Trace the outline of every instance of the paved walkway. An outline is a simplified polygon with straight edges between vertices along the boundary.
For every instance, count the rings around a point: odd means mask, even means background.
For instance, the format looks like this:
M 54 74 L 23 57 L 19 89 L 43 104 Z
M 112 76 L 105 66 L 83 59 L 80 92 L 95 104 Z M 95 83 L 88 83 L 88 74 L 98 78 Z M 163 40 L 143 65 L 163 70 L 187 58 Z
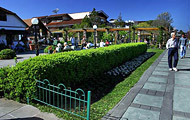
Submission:
M 22 104 L 11 100 L 7 100 L 3 98 L 1 98 L 0 101 L 0 120 L 59 120 L 54 114 L 50 113 L 44 113 L 40 112 L 40 110 L 30 105 Z
M 143 75 L 139 81 L 114 108 L 107 113 L 108 114 L 101 119 L 104 120 L 159 120 L 190 120 L 190 51 L 188 48 L 186 58 L 180 59 L 177 67 L 179 70 L 178 72 L 168 71 L 167 54 L 167 50 L 162 54 Z
M 24 53 L 17 54 L 17 60 L 18 62 L 22 61 L 26 59 L 29 59 L 31 57 L 35 57 L 36 56 L 35 51 L 28 51 L 26 52 L 22 52 Z M 0 68 L 10 65 L 8 66 L 13 66 L 11 65 L 15 66 L 16 64 L 14 59 L 7 59 L 5 60 L 0 60 Z M 42 49 L 40 52 L 40 55 L 46 54 L 45 53 L 44 54 Z

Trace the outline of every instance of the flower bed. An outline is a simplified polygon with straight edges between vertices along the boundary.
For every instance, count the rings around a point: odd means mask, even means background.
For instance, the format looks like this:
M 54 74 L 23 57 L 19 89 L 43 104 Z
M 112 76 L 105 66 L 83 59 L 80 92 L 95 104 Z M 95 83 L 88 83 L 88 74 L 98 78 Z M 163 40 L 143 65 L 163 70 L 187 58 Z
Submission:
M 155 54 L 156 53 L 151 52 L 153 53 L 146 53 L 142 55 L 141 55 L 138 57 L 124 63 L 124 64 L 114 68 L 111 70 L 105 73 L 105 74 L 110 75 L 116 76 L 120 76 L 120 75 L 124 77 L 128 75 L 138 67 L 145 61 L 149 58 Z

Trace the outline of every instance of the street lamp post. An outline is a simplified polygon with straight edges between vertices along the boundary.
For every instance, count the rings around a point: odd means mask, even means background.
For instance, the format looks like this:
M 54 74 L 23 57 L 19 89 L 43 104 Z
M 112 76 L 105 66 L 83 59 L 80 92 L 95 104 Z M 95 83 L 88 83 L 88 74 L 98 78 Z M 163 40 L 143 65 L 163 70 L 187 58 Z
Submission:
M 131 41 L 131 27 L 134 23 L 134 21 L 132 20 L 128 20 L 130 21 L 124 21 L 127 23 L 125 24 L 129 26 L 129 41 Z
M 39 22 L 40 21 L 36 18 L 33 18 L 31 21 L 31 22 L 34 26 L 35 40 L 35 46 L 36 56 L 40 55 L 39 54 L 39 50 L 37 36 L 37 26 Z
M 97 25 L 93 25 L 94 33 L 94 48 L 96 48 L 96 34 L 95 36 L 96 33 Z

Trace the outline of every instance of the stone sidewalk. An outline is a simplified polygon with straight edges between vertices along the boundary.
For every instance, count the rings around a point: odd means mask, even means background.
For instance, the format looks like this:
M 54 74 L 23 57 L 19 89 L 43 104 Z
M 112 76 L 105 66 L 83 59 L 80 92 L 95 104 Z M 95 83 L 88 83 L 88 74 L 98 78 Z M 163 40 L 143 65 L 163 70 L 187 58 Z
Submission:
M 25 52 L 22 53 L 18 54 L 17 55 L 17 61 L 20 62 L 26 59 L 29 59 L 31 57 L 35 57 L 36 56 L 35 51 L 29 51 Z M 0 68 L 10 65 L 8 66 L 15 66 L 16 64 L 14 59 L 7 59 L 5 60 L 0 60 Z M 44 55 L 45 53 L 44 54 L 42 50 L 40 50 L 40 55 Z
M 190 90 L 190 49 L 187 50 L 186 58 L 183 59 L 179 59 L 178 66 L 176 67 L 180 70 L 178 72 L 170 71 L 168 70 L 167 55 L 167 51 L 164 52 L 149 68 L 143 75 L 139 81 L 123 98 L 119 103 L 102 118 L 102 120 L 190 120 L 190 94 L 189 96 Z
M 30 105 L 22 104 L 11 100 L 7 100 L 3 98 L 1 98 L 0 101 L 0 120 L 59 120 L 54 114 L 50 113 L 44 113 L 40 112 L 40 110 Z

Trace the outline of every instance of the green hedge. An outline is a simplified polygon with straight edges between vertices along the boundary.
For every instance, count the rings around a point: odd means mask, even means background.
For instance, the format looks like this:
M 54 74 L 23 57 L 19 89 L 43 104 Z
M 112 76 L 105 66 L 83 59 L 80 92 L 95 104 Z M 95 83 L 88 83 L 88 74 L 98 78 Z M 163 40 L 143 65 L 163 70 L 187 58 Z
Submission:
M 0 53 L 0 59 L 14 59 L 12 58 L 16 57 L 16 54 L 14 50 L 8 49 L 3 49 L 5 50 L 1 50 Z
M 7 76 L 11 68 L 7 67 L 3 67 L 5 68 L 0 68 L 0 96 L 2 96 L 5 89 L 5 83 L 6 83 L 5 79 Z
M 69 87 L 75 88 L 76 85 L 84 84 L 86 80 L 93 80 L 93 76 L 99 75 L 111 69 L 112 68 L 117 66 L 128 60 L 138 56 L 143 53 L 147 51 L 147 45 L 143 43 L 131 43 L 129 44 L 125 44 L 115 45 L 107 47 L 102 48 L 85 50 L 68 52 L 53 54 L 40 56 L 29 59 L 19 63 L 14 67 L 12 67 L 6 79 L 6 92 L 5 96 L 9 98 L 16 98 L 16 100 L 24 100 L 28 94 L 31 95 L 35 90 L 35 86 L 34 75 L 38 79 L 42 80 L 46 78 L 53 84 L 58 85 L 56 84 L 62 83 Z

